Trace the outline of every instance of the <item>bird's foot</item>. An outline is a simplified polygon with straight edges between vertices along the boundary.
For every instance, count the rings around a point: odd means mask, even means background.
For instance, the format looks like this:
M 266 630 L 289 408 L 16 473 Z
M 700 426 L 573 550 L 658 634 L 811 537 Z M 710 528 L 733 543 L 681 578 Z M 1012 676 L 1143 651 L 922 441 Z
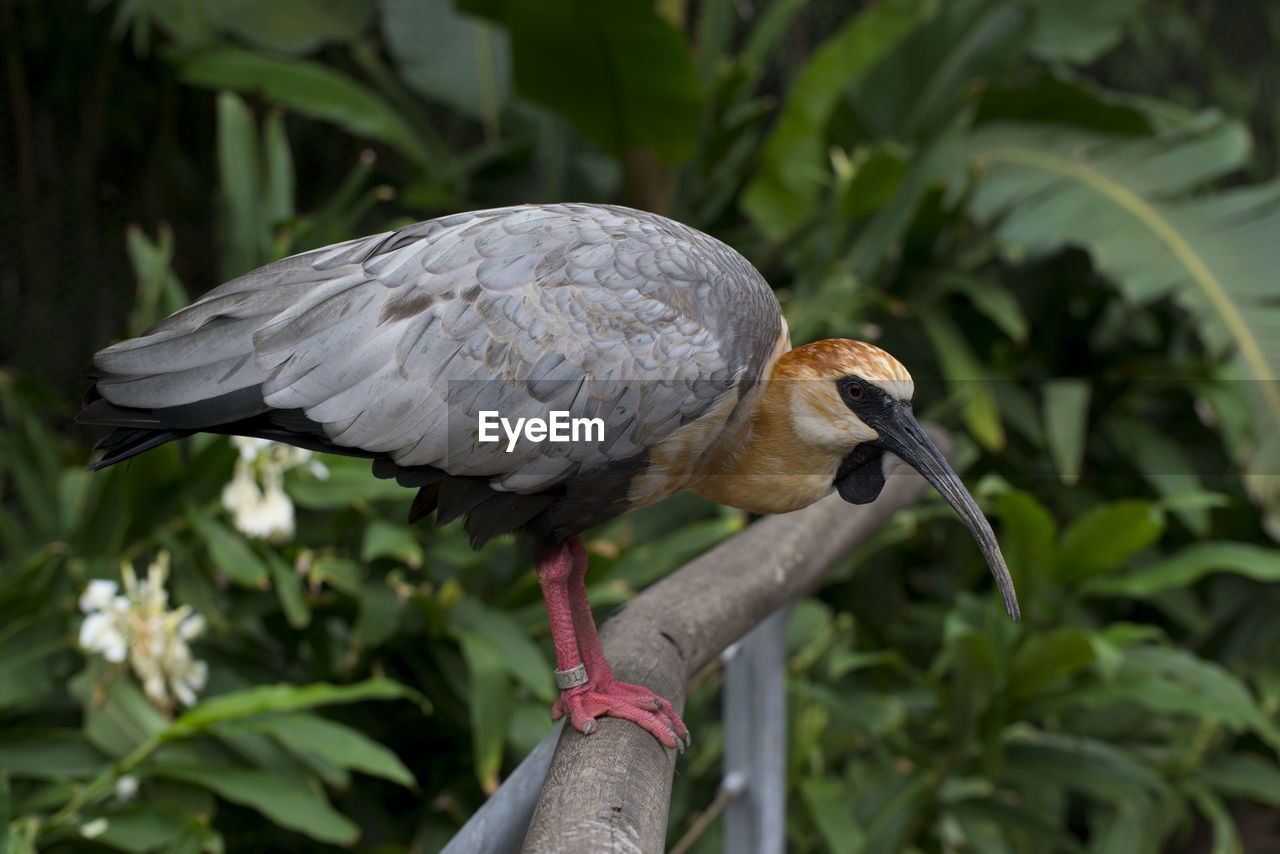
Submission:
M 652 734 L 667 748 L 677 748 L 682 751 L 691 742 L 689 731 L 670 703 L 643 686 L 609 679 L 591 682 L 562 692 L 552 709 L 553 721 L 567 715 L 571 724 L 586 735 L 592 733 L 596 726 L 595 719 L 604 715 L 625 719 L 637 724 Z

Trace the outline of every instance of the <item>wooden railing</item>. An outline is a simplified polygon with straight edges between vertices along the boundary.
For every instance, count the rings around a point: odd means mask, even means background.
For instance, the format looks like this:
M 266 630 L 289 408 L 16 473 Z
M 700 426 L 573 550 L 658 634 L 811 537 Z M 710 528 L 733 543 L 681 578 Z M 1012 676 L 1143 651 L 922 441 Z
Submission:
M 690 678 L 770 615 L 813 590 L 831 564 L 874 534 L 895 512 L 915 500 L 926 486 L 922 478 L 903 464 L 890 476 L 880 497 L 869 505 L 853 506 L 832 495 L 802 511 L 765 518 L 647 589 L 616 612 L 602 628 L 603 646 L 619 678 L 647 686 L 682 710 Z M 559 726 L 527 758 L 444 849 L 443 854 L 498 854 L 521 851 L 533 854 L 603 854 L 607 852 L 660 852 L 664 851 L 672 781 L 678 753 L 664 749 L 648 732 L 628 722 L 603 717 L 592 736 Z M 745 801 L 757 798 L 759 809 L 730 810 L 725 820 L 756 824 L 737 828 L 738 836 L 752 840 L 748 852 L 782 851 L 781 780 L 786 757 L 750 762 L 730 740 L 726 745 L 727 770 L 738 772 L 731 792 Z M 944 433 L 928 430 L 945 454 L 951 445 Z M 749 734 L 762 728 L 748 721 L 737 730 Z M 738 696 L 751 697 L 749 687 Z

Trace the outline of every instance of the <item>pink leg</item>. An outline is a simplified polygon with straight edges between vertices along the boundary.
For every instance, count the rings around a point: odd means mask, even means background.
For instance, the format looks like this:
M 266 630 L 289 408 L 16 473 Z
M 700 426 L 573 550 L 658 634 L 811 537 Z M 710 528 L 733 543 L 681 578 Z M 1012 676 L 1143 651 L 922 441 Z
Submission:
M 581 663 L 585 667 L 587 682 L 564 690 L 553 708 L 553 719 L 568 715 L 574 727 L 587 734 L 595 729 L 595 718 L 606 714 L 632 721 L 650 732 L 667 747 L 683 747 L 689 743 L 688 730 L 669 704 L 644 687 L 617 681 L 604 655 L 587 599 L 585 581 L 588 557 L 578 538 L 572 538 L 549 557 L 538 561 L 538 575 L 547 605 L 559 672 L 571 671 Z

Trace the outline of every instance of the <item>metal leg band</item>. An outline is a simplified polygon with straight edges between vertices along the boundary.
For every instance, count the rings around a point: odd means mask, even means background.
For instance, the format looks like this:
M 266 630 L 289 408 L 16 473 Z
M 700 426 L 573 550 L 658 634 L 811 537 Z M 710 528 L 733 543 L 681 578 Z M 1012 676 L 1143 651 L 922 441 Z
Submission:
M 562 691 L 571 689 L 587 683 L 588 679 L 585 664 L 580 663 L 576 666 L 567 670 L 554 670 L 554 676 L 557 687 Z

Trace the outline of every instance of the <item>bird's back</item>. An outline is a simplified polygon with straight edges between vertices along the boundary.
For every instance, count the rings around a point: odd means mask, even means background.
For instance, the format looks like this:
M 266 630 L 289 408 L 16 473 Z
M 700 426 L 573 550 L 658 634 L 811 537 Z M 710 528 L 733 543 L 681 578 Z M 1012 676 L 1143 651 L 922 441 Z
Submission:
M 121 426 L 106 442 L 106 465 L 178 436 L 201 430 L 263 436 L 315 449 L 375 458 L 375 472 L 421 488 L 416 515 L 438 508 L 441 522 L 467 512 L 469 529 L 478 541 L 526 525 L 543 537 L 562 539 L 627 509 L 629 484 L 645 466 L 649 451 L 700 418 L 726 415 L 741 392 L 761 379 L 786 332 L 779 306 L 761 276 L 736 251 L 700 232 L 656 215 L 619 207 L 568 204 L 514 207 L 454 215 L 287 258 L 228 282 L 144 333 L 99 352 L 93 362 L 96 384 L 81 420 Z M 480 442 L 478 423 L 481 411 L 496 412 L 512 423 L 558 411 L 603 423 L 603 439 L 559 444 Z

